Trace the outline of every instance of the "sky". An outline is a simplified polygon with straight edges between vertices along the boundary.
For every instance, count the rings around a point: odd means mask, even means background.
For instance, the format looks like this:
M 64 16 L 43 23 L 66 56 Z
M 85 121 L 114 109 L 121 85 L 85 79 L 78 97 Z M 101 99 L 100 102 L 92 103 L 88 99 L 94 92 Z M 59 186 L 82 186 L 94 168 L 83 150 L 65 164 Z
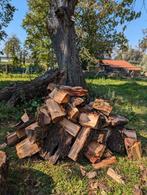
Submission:
M 138 42 L 143 36 L 142 30 L 146 28 L 147 28 L 147 8 L 146 9 L 142 7 L 142 0 L 136 0 L 135 10 L 141 10 L 142 12 L 142 13 L 141 17 L 127 24 L 127 29 L 125 33 L 125 34 L 129 41 L 129 45 L 133 46 L 131 47 L 136 47 L 138 43 Z M 17 11 L 15 12 L 13 22 L 12 20 L 6 30 L 7 35 L 8 33 L 8 37 L 9 37 L 15 34 L 20 40 L 22 44 L 23 43 L 26 37 L 26 33 L 22 26 L 22 21 L 25 16 L 25 15 L 27 12 L 27 0 L 12 0 L 12 4 L 16 7 Z M 3 46 L 3 42 L 1 46 L 1 47 Z M 147 7 L 147 5 L 145 6 Z

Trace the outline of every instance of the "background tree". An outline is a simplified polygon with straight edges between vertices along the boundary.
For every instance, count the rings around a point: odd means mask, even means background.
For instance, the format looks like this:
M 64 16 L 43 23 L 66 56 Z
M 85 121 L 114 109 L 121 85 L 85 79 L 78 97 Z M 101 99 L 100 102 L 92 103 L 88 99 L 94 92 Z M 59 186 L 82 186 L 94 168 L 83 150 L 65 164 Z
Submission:
M 136 63 L 136 65 L 140 65 L 141 62 L 144 54 L 138 46 L 138 48 L 134 48 L 128 47 L 128 48 L 124 50 L 120 50 L 115 58 L 116 59 L 124 60 L 129 62 L 135 65 Z
M 63 5 L 58 7 L 58 3 L 53 2 L 48 0 L 28 0 L 29 11 L 24 20 L 23 24 L 28 33 L 27 42 L 35 56 L 42 58 L 41 54 L 43 50 L 49 58 L 43 58 L 50 61 L 55 63 L 52 47 L 56 46 L 52 45 L 48 37 L 48 34 L 46 26 L 47 17 L 49 14 L 49 19 L 53 13 L 54 8 L 54 16 L 58 16 L 57 15 L 56 11 L 61 9 L 58 8 L 64 6 L 63 14 L 67 19 L 61 23 L 66 26 L 64 22 L 70 19 L 71 24 L 75 22 L 76 30 L 78 36 L 78 40 L 76 36 L 75 38 L 78 44 L 76 46 L 80 52 L 80 59 L 82 60 L 82 64 L 90 64 L 94 62 L 98 58 L 103 58 L 111 55 L 114 47 L 121 48 L 125 47 L 127 41 L 123 33 L 126 27 L 126 21 L 130 21 L 140 16 L 140 13 L 137 13 L 131 9 L 131 5 L 133 4 L 133 0 L 123 0 L 119 2 L 115 1 L 94 0 L 90 1 L 85 0 L 79 1 L 74 1 L 77 5 L 70 17 L 72 18 L 66 17 L 65 11 L 67 11 L 70 16 L 70 11 L 67 5 L 73 3 L 73 1 L 68 1 Z M 53 34 L 51 25 L 49 25 L 49 29 L 50 35 Z M 122 31 L 121 32 L 117 30 L 117 26 L 122 27 Z M 59 22 L 58 17 L 56 17 L 55 25 Z M 75 10 L 75 14 L 76 20 L 74 17 L 74 12 Z M 38 58 L 38 63 L 40 61 Z M 58 58 L 61 59 L 61 56 Z
M 5 44 L 4 49 L 4 53 L 5 53 L 7 57 L 12 57 L 13 61 L 13 65 L 17 65 L 18 61 L 18 60 L 20 57 L 20 40 L 14 35 L 8 39 Z
M 26 1 L 28 2 L 29 11 L 24 20 L 23 21 L 23 27 L 26 29 L 27 33 L 26 46 L 29 48 L 30 52 L 30 56 L 32 60 L 33 63 L 37 66 L 41 65 L 43 67 L 46 69 L 49 67 L 53 67 L 56 62 L 55 61 L 55 56 L 52 48 L 51 41 L 48 35 L 47 26 L 47 18 L 49 10 L 49 6 L 50 4 L 48 0 L 30 0 Z
M 0 41 L 4 39 L 5 36 L 6 38 L 6 34 L 5 29 L 8 25 L 11 20 L 12 20 L 15 9 L 15 7 L 10 4 L 11 0 L 0 0 Z
M 147 29 L 146 29 L 142 31 L 144 32 L 143 33 L 144 35 L 142 40 L 140 40 L 139 45 L 139 46 L 142 51 L 142 52 L 146 52 L 147 50 Z

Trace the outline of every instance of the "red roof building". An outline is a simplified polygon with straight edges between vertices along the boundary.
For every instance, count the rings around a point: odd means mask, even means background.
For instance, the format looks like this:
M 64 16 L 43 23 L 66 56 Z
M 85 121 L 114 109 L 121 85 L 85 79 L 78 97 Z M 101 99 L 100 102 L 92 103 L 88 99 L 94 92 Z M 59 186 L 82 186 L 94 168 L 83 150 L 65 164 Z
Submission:
M 132 71 L 141 71 L 141 68 L 133 65 L 126 61 L 122 60 L 100 60 L 100 64 L 101 63 L 106 66 L 110 66 L 112 68 L 118 68 L 116 69 L 120 68 L 127 69 L 125 70 Z
M 104 70 L 106 74 L 107 72 L 107 74 L 115 72 L 115 73 L 117 72 L 121 74 L 122 76 L 122 74 L 127 76 L 128 75 L 129 77 L 131 73 L 131 75 L 133 74 L 134 76 L 137 75 L 135 76 L 139 75 L 142 69 L 141 68 L 130 63 L 126 61 L 122 60 L 98 60 L 98 64 L 97 68 L 99 69 L 100 68 L 103 72 Z

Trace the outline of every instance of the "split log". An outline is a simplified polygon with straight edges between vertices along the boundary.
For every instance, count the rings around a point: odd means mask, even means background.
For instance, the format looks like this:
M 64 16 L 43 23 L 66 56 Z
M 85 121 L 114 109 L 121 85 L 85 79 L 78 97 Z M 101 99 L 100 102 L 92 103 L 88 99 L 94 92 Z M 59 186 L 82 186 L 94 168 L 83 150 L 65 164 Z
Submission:
M 107 119 L 110 120 L 110 125 L 114 127 L 117 126 L 122 126 L 126 125 L 129 121 L 128 119 L 123 116 L 118 115 L 115 115 L 111 116 Z
M 7 195 L 8 186 L 7 182 L 8 170 L 8 161 L 6 153 L 2 151 L 0 151 L 0 194 L 3 195 Z
M 34 143 L 36 142 L 40 144 L 41 145 L 43 141 L 44 137 L 45 139 L 46 133 L 48 130 L 48 126 L 40 127 L 38 123 L 39 122 L 36 122 L 32 124 L 25 128 L 25 131 L 27 136 L 30 140 L 33 144 Z
M 106 143 L 108 148 L 113 152 L 114 152 L 124 155 L 126 152 L 125 147 L 124 140 L 121 134 L 118 130 L 112 130 L 110 134 L 107 139 Z
M 79 115 L 79 110 L 75 107 L 69 106 L 69 108 L 67 110 L 68 119 L 69 119 L 75 122 Z
M 102 158 L 105 159 L 109 158 L 113 156 L 113 154 L 107 147 L 106 150 L 105 150 L 103 155 Z
M 9 134 L 6 136 L 6 142 L 8 146 L 15 146 L 19 141 L 19 137 L 18 137 L 16 132 L 13 132 Z
M 89 112 L 92 112 L 93 110 L 93 109 L 90 105 L 86 105 L 82 107 L 79 107 L 79 111 L 82 112 L 87 112 L 85 113 Z
M 100 99 L 96 99 L 93 104 L 92 107 L 97 110 L 103 113 L 108 116 L 109 116 L 112 110 L 112 106 L 110 106 L 110 105 L 106 100 Z
M 51 122 L 51 118 L 47 110 L 46 106 L 43 106 L 39 108 L 38 114 L 37 119 L 38 117 L 38 124 L 42 127 L 43 127 L 50 124 Z
M 65 118 L 64 119 L 59 122 L 59 123 L 65 130 L 66 131 L 70 134 L 75 137 L 77 135 L 81 128 L 80 126 L 76 124 Z
M 59 105 L 52 99 L 47 99 L 46 101 L 46 105 L 51 116 L 51 118 L 53 122 L 57 122 L 58 121 L 66 115 L 66 114 L 60 105 Z
M 137 135 L 135 130 L 132 130 L 124 129 L 123 128 L 122 133 L 125 137 L 131 138 L 137 140 Z
M 68 155 L 68 157 L 75 161 L 76 161 L 80 152 L 83 148 L 85 143 L 86 142 L 89 135 L 91 131 L 91 128 L 87 127 L 83 127 L 79 133 L 73 145 L 72 146 Z
M 117 162 L 116 157 L 114 156 L 111 157 L 103 160 L 102 161 L 95 164 L 92 164 L 92 165 L 95 169 L 99 169 L 107 167 Z
M 26 112 L 22 115 L 21 119 L 24 124 L 26 122 L 29 121 L 29 117 L 27 113 Z
M 142 156 L 141 142 L 139 141 L 135 142 L 130 148 L 127 148 L 127 153 L 129 158 L 135 160 L 140 160 Z
M 28 139 L 30 138 L 27 138 L 25 139 L 16 145 L 16 149 L 18 157 L 21 159 L 26 157 L 30 157 L 35 154 L 39 152 L 41 148 L 35 143 L 33 143 Z
M 15 127 L 15 131 L 16 133 L 18 138 L 21 139 L 26 137 L 27 136 L 25 128 L 26 128 L 35 122 L 35 119 L 29 119 L 28 121 L 21 123 Z
M 71 101 L 71 102 L 74 108 L 75 107 L 82 106 L 84 102 L 85 102 L 83 98 L 77 97 L 78 98 L 73 98 Z
M 57 84 L 53 83 L 49 83 L 47 87 L 47 90 L 52 91 L 57 87 Z
M 123 180 L 121 175 L 119 175 L 111 168 L 110 167 L 107 171 L 107 175 L 111 177 L 113 179 L 118 183 L 123 184 L 125 184 L 124 180 Z
M 53 81 L 58 83 L 63 75 L 63 73 L 61 73 L 57 70 L 49 70 L 43 75 L 31 81 L 31 82 L 15 84 L 15 85 L 1 89 L 0 92 L 0 101 L 6 101 L 8 105 L 13 106 L 14 106 L 19 103 L 22 102 L 34 99 L 36 97 L 43 97 L 47 95 L 47 91 L 46 89 L 49 83 Z
M 100 115 L 97 113 L 81 113 L 79 119 L 79 121 L 80 125 L 90 127 L 94 129 L 97 129 L 98 127 Z
M 55 99 L 53 100 L 59 104 L 63 104 L 68 103 L 69 99 L 69 97 L 68 92 L 60 89 L 55 88 L 49 95 L 49 97 L 51 97 L 53 99 Z
M 127 152 L 128 158 L 131 158 L 130 148 L 136 143 L 136 140 L 131 138 L 125 138 L 124 141 L 125 147 Z
M 105 144 L 107 135 L 108 133 L 108 131 L 103 130 L 99 130 L 98 135 L 97 142 L 103 144 Z
M 92 142 L 88 145 L 87 150 L 85 153 L 85 155 L 89 160 L 90 162 L 94 163 L 99 160 L 101 159 L 102 155 L 103 155 L 106 148 L 106 146 L 102 144 L 100 144 L 97 142 L 94 141 Z
M 88 90 L 84 89 L 81 87 L 76 87 L 64 86 L 60 86 L 60 89 L 62 89 L 68 92 L 69 95 L 72 96 L 82 97 L 87 95 L 88 94 Z
M 40 156 L 44 159 L 49 161 L 50 163 L 55 164 L 58 160 L 59 158 L 62 159 L 66 156 L 68 155 L 70 148 L 72 140 L 73 137 L 64 130 L 64 129 L 57 125 L 53 125 L 47 133 L 48 133 L 44 141 L 42 148 L 40 152 Z

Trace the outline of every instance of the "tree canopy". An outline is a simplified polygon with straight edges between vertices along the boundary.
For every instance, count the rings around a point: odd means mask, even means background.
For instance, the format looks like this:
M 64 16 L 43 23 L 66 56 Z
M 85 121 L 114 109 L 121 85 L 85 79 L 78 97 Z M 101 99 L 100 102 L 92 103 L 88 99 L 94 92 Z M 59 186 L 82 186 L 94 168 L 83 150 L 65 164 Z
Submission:
M 15 7 L 10 4 L 11 0 L 0 0 L 0 41 L 4 39 L 6 36 L 5 28 L 6 28 L 11 20 L 12 20 L 15 9 Z
M 98 58 L 103 58 L 111 55 L 114 48 L 117 47 L 122 49 L 126 46 L 127 40 L 124 34 L 126 27 L 126 23 L 135 19 L 140 16 L 140 12 L 135 12 L 132 8 L 134 1 L 132 0 L 111 1 L 103 0 L 92 0 L 90 1 L 84 0 L 78 2 L 76 9 L 75 19 L 76 30 L 78 37 L 78 46 L 80 50 L 80 56 L 82 61 L 88 62 L 93 61 Z M 33 55 L 37 56 L 39 62 L 43 60 L 47 62 L 51 62 L 53 65 L 52 59 L 55 60 L 54 56 L 51 42 L 48 36 L 47 25 L 47 21 L 49 13 L 50 1 L 48 0 L 28 0 L 28 4 L 29 10 L 23 22 L 23 25 L 27 32 L 27 38 L 26 42 L 32 51 Z

